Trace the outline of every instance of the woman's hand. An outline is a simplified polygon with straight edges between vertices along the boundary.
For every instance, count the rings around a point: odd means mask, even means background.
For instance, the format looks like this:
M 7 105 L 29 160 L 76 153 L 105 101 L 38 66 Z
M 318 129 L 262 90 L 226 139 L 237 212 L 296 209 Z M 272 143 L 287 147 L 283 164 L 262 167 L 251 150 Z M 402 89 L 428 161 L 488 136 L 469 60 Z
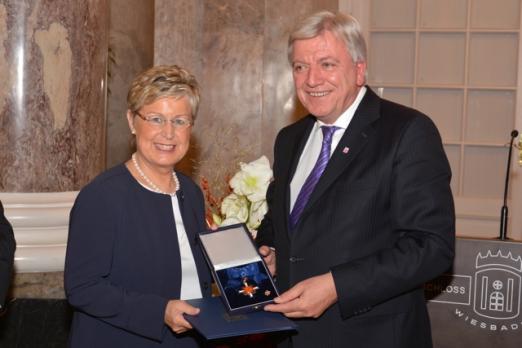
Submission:
M 165 322 L 175 333 L 179 334 L 187 331 L 193 328 L 188 321 L 184 318 L 183 314 L 185 313 L 189 315 L 196 315 L 199 313 L 200 309 L 192 306 L 186 302 L 182 300 L 170 300 L 167 304 L 165 312 Z

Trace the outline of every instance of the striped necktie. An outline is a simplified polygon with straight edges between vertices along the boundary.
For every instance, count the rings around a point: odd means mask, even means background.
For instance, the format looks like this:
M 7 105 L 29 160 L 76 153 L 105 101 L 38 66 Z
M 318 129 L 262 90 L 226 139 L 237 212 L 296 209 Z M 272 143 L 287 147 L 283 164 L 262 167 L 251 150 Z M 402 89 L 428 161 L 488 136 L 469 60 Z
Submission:
M 316 163 L 309 175 L 306 179 L 300 191 L 296 200 L 290 216 L 290 224 L 291 230 L 295 228 L 304 209 L 315 187 L 326 167 L 330 157 L 330 150 L 334 132 L 340 127 L 332 126 L 331 127 L 325 126 L 320 126 L 323 133 L 323 139 L 320 153 Z

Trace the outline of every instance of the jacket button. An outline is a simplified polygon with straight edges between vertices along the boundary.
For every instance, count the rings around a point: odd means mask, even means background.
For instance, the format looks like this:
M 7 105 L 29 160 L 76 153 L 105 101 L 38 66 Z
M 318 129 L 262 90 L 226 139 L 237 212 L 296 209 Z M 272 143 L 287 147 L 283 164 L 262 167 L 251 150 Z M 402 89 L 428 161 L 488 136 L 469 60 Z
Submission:
M 292 263 L 299 262 L 304 260 L 304 258 L 296 257 L 293 256 L 289 258 L 289 261 Z
M 208 282 L 204 282 L 203 285 L 203 289 L 206 290 L 209 288 Z

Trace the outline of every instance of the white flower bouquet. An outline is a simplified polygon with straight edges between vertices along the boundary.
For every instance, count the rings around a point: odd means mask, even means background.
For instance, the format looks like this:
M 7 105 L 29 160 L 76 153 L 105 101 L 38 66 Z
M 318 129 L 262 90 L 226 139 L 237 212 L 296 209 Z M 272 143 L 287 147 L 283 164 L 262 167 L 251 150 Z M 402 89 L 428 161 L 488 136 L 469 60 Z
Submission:
M 219 211 L 211 213 L 212 222 L 219 226 L 222 226 L 239 223 L 245 223 L 255 239 L 256 231 L 268 209 L 266 198 L 266 193 L 273 174 L 269 161 L 264 155 L 258 159 L 249 163 L 240 163 L 240 170 L 230 179 L 229 184 L 232 192 L 222 199 Z

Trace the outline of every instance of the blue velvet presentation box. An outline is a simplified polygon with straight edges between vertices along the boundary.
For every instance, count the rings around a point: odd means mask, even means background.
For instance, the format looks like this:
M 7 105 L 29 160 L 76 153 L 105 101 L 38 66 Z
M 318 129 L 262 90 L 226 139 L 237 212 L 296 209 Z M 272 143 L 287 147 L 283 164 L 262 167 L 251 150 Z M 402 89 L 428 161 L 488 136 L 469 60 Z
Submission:
M 217 285 L 220 291 L 221 298 L 227 311 L 231 314 L 247 313 L 260 310 L 267 304 L 272 303 L 274 298 L 279 295 L 273 279 L 257 249 L 247 228 L 243 223 L 220 228 L 214 231 L 205 232 L 199 234 L 200 243 Z
M 201 246 L 220 292 L 220 298 L 204 298 L 186 301 L 201 310 L 196 316 L 185 315 L 185 317 L 200 334 L 208 340 L 260 333 L 297 330 L 297 325 L 280 313 L 266 312 L 262 310 L 265 305 L 273 302 L 273 299 L 279 295 L 273 280 L 251 237 L 250 233 L 244 224 L 237 224 L 198 234 Z

